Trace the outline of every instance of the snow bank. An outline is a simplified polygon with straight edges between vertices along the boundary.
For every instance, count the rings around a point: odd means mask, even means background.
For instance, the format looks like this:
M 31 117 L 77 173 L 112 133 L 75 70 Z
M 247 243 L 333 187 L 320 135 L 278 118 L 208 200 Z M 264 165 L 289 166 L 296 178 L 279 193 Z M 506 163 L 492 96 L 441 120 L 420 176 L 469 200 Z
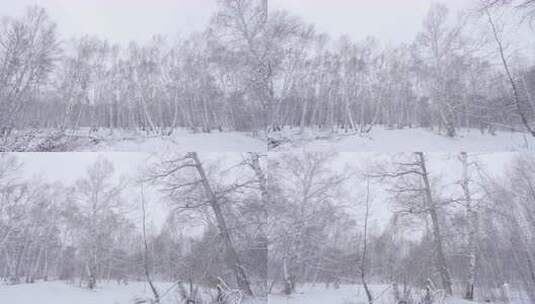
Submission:
M 315 129 L 308 129 L 301 133 L 296 129 L 287 129 L 271 134 L 268 140 L 271 144 L 271 151 L 289 151 L 294 149 L 317 150 L 323 151 L 327 150 L 343 152 L 402 152 L 413 151 L 436 152 L 456 152 L 460 151 L 471 152 L 501 152 L 524 151 L 535 151 L 535 139 L 526 133 L 499 131 L 494 136 L 489 134 L 482 134 L 477 130 L 459 130 L 457 138 L 450 138 L 427 129 L 420 128 L 404 129 L 387 129 L 380 126 L 375 126 L 370 133 L 363 135 L 359 134 L 338 132 L 332 133 Z

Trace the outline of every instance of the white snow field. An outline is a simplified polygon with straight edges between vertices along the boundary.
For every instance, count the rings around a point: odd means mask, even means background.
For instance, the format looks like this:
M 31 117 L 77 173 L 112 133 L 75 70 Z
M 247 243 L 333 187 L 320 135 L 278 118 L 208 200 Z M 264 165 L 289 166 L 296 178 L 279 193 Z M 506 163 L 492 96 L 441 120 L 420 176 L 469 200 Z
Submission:
M 368 302 L 364 288 L 360 285 L 352 285 L 348 284 L 340 285 L 337 289 L 331 286 L 330 288 L 326 288 L 324 284 L 307 284 L 303 286 L 299 286 L 296 293 L 289 296 L 281 294 L 273 294 L 269 295 L 268 300 L 269 304 L 322 304 L 326 303 L 331 304 L 367 304 Z M 374 303 L 379 304 L 391 304 L 395 302 L 392 296 L 390 285 L 377 285 L 371 284 L 369 286 L 372 292 L 374 299 Z
M 194 133 L 180 132 L 172 136 L 166 137 L 157 136 L 136 138 L 135 137 L 119 139 L 111 139 L 103 138 L 99 143 L 94 146 L 81 147 L 80 151 L 93 151 L 136 152 L 151 152 L 170 151 L 187 152 L 191 151 L 212 152 L 262 152 L 267 150 L 267 145 L 265 141 L 251 136 L 246 133 L 235 132 L 215 133 Z
M 0 303 L 5 304 L 125 304 L 146 303 L 140 301 L 151 298 L 151 293 L 150 288 L 146 282 L 131 282 L 127 285 L 120 285 L 114 282 L 106 283 L 99 283 L 99 287 L 93 291 L 60 281 L 50 281 L 48 282 L 37 282 L 33 284 L 23 284 L 10 286 L 4 285 L 0 285 Z M 182 302 L 178 300 L 178 296 L 174 289 L 162 297 L 161 304 L 181 304 Z M 244 300 L 241 304 L 259 304 L 268 302 L 265 298 L 259 298 L 255 299 Z M 173 287 L 173 283 L 157 283 L 156 285 L 162 294 L 171 287 Z
M 116 283 L 102 283 L 97 289 L 92 291 L 88 289 L 79 287 L 76 285 L 70 285 L 64 282 L 58 281 L 51 281 L 49 282 L 39 282 L 32 284 L 24 284 L 9 286 L 0 286 L 0 303 L 13 304 L 98 304 L 121 304 L 134 303 L 134 299 L 150 297 L 150 290 L 148 284 L 141 282 L 131 282 L 127 285 L 120 285 Z M 159 288 L 165 288 L 172 284 L 159 284 Z
M 314 286 L 310 284 L 298 288 L 297 293 L 290 296 L 279 294 L 272 294 L 268 296 L 268 304 L 366 304 L 368 303 L 364 289 L 361 285 L 341 285 L 338 289 L 332 288 L 327 288 L 322 284 L 317 284 Z M 374 304 L 390 304 L 395 303 L 392 296 L 391 290 L 388 285 L 369 285 L 375 299 Z M 454 297 L 444 299 L 442 304 L 471 304 L 477 303 Z M 529 303 L 518 299 L 513 299 L 510 304 L 518 304 Z
M 367 302 L 365 298 L 365 294 L 363 292 L 359 295 L 357 286 L 351 285 L 341 285 L 339 289 L 329 288 L 325 288 L 322 284 L 314 286 L 309 285 L 298 288 L 296 293 L 289 296 L 281 294 L 270 294 L 268 297 L 268 304 L 321 304 L 325 303 L 334 304 L 344 304 L 363 303 Z
M 300 149 L 314 151 L 362 152 L 403 152 L 412 151 L 435 152 L 502 152 L 525 151 L 535 151 L 535 139 L 526 133 L 519 132 L 497 131 L 495 135 L 483 134 L 478 130 L 459 130 L 457 137 L 451 138 L 423 128 L 390 129 L 380 126 L 376 126 L 367 134 L 361 134 L 338 132 L 322 131 L 315 129 L 306 129 L 302 134 L 298 128 L 294 129 L 287 128 L 269 135 L 270 150 L 278 152 L 295 150 Z
M 149 134 L 142 131 L 117 129 L 113 130 L 101 128 L 97 131 L 93 131 L 89 128 L 81 128 L 75 131 L 69 130 L 63 132 L 50 129 L 16 131 L 10 142 L 4 147 L 0 146 L 0 151 L 24 152 L 66 152 L 70 151 L 83 152 L 153 152 L 170 151 L 187 152 L 191 151 L 208 152 L 262 152 L 267 151 L 267 143 L 262 132 L 224 132 L 214 131 L 210 133 L 194 133 L 186 129 L 176 129 L 170 136 Z

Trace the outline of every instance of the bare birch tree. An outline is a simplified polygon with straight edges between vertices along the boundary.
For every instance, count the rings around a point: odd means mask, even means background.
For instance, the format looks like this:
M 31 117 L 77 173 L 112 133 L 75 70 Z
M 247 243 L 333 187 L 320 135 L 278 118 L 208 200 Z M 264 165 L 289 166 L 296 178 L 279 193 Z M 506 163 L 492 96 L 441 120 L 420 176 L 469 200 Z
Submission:
M 449 295 L 453 294 L 452 282 L 446 258 L 442 230 L 442 225 L 440 221 L 441 205 L 433 196 L 433 192 L 424 152 L 417 152 L 406 161 L 395 162 L 393 170 L 386 169 L 381 172 L 372 174 L 373 177 L 377 177 L 383 179 L 393 179 L 393 184 L 390 190 L 397 198 L 402 206 L 402 212 L 411 215 L 423 214 L 431 220 L 431 230 L 433 238 L 433 253 L 435 262 L 435 266 L 440 276 L 441 284 L 444 291 Z
M 245 293 L 251 297 L 253 294 L 248 277 L 233 243 L 230 230 L 227 223 L 227 219 L 224 214 L 222 203 L 225 199 L 225 194 L 235 191 L 252 181 L 247 181 L 243 184 L 236 184 L 232 185 L 227 189 L 221 191 L 217 191 L 206 173 L 205 168 L 197 153 L 193 152 L 169 161 L 163 161 L 164 166 L 159 168 L 152 176 L 152 179 L 165 179 L 169 177 L 173 178 L 173 174 L 189 169 L 194 171 L 195 175 L 189 176 L 188 181 L 184 181 L 180 182 L 172 179 L 164 181 L 169 191 L 185 191 L 189 193 L 196 191 L 201 191 L 202 197 L 194 197 L 191 202 L 187 202 L 185 208 L 194 209 L 198 209 L 206 206 L 209 207 L 215 218 L 217 227 L 224 245 L 227 266 L 233 271 L 238 287 Z M 197 177 L 192 179 L 196 175 Z

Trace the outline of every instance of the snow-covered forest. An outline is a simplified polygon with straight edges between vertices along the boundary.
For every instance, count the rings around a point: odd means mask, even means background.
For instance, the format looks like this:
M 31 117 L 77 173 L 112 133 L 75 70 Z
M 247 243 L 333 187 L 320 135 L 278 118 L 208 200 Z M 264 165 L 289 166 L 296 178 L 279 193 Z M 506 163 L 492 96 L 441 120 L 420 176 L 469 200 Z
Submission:
M 535 304 L 535 46 L 535 0 L 107 0 L 0 0 L 0 304 L 478 304 Z
M 273 66 L 274 102 L 271 124 L 270 147 L 283 152 L 294 145 L 300 147 L 311 141 L 325 141 L 336 137 L 349 138 L 341 143 L 332 140 L 326 143 L 340 151 L 367 151 L 368 139 L 363 141 L 362 136 L 369 136 L 376 141 L 379 149 L 390 131 L 409 137 L 413 128 L 428 130 L 436 141 L 442 141 L 441 137 L 462 138 L 456 143 L 451 142 L 447 149 L 454 150 L 464 149 L 467 144 L 474 140 L 482 146 L 482 150 L 494 150 L 485 145 L 483 135 L 496 136 L 496 141 L 518 146 L 524 145 L 523 150 L 532 150 L 535 133 L 535 65 L 530 47 L 526 46 L 533 33 L 525 38 L 517 34 L 520 23 L 527 27 L 532 23 L 534 1 L 470 1 L 469 9 L 459 12 L 451 10 L 448 1 L 433 3 L 422 22 L 420 30 L 412 41 L 393 46 L 374 36 L 358 41 L 349 36 L 333 37 L 315 29 L 314 25 L 285 10 L 270 11 L 270 21 L 280 29 L 282 40 L 278 57 Z M 522 135 L 516 138 L 505 136 L 511 132 L 519 132 L 529 138 L 531 144 L 526 146 Z M 462 141 L 470 130 L 480 136 Z M 397 143 L 398 151 L 407 151 L 402 143 Z M 501 151 L 523 149 L 502 146 Z
M 102 303 L 116 303 L 113 297 L 122 296 L 122 303 L 242 303 L 265 301 L 265 279 L 267 271 L 267 242 L 264 232 L 266 215 L 263 206 L 265 183 L 263 162 L 257 154 L 238 154 L 227 156 L 191 153 L 166 157 L 149 157 L 138 173 L 119 177 L 114 171 L 114 162 L 106 156 L 93 155 L 85 173 L 71 183 L 43 181 L 25 173 L 25 165 L 34 166 L 36 162 L 26 159 L 28 165 L 12 154 L 1 154 L 0 159 L 0 279 L 0 303 L 35 303 L 36 296 L 40 303 L 94 303 L 100 295 Z M 79 293 L 74 299 L 67 295 Z M 24 290 L 25 285 L 28 289 L 30 298 Z M 129 156 L 119 155 L 115 159 Z M 42 156 L 45 161 L 53 161 Z
M 228 151 L 286 150 L 312 142 L 325 141 L 340 151 L 364 151 L 371 140 L 379 142 L 378 147 L 388 153 L 388 134 L 402 130 L 402 138 L 411 136 L 411 129 L 424 131 L 437 141 L 447 138 L 458 139 L 449 143 L 450 150 L 461 150 L 471 143 L 479 150 L 533 150 L 535 133 L 535 65 L 530 50 L 532 41 L 517 33 L 522 29 L 532 32 L 533 1 L 470 1 L 471 7 L 459 12 L 451 9 L 448 3 L 433 2 L 413 40 L 395 45 L 374 36 L 359 40 L 353 37 L 331 35 L 316 28 L 314 23 L 283 7 L 273 6 L 266 0 L 221 0 L 205 28 L 179 38 L 156 33 L 149 41 L 132 41 L 126 44 L 83 33 L 71 38 L 60 35 L 62 24 L 50 17 L 46 7 L 28 7 L 24 14 L 4 17 L 0 27 L 0 150 L 5 151 L 70 151 L 74 150 L 159 151 L 162 146 L 179 146 L 186 150 L 216 151 L 218 143 L 231 143 Z M 336 144 L 339 138 L 351 138 L 344 143 Z M 400 142 L 397 150 L 406 150 Z M 203 145 L 208 140 L 216 145 Z
M 57 31 L 63 24 L 56 24 L 48 14 L 46 7 L 29 7 L 22 16 L 2 16 L 0 27 L 0 151 L 52 151 L 79 150 L 86 146 L 92 146 L 108 139 L 116 141 L 147 137 L 175 138 L 179 144 L 184 129 L 189 133 L 240 132 L 241 136 L 257 145 L 241 147 L 239 139 L 227 138 L 238 142 L 233 150 L 248 151 L 266 149 L 263 138 L 265 122 L 265 83 L 268 77 L 264 59 L 267 55 L 263 27 L 267 20 L 267 1 L 220 1 L 219 8 L 205 30 L 180 39 L 156 35 L 148 42 L 133 41 L 126 46 L 97 37 L 82 34 L 78 37 L 61 37 Z M 224 142 L 228 133 L 209 138 L 213 142 Z M 195 143 L 186 142 L 189 150 L 200 150 Z M 158 145 L 154 144 L 151 151 L 158 151 Z M 130 151 L 140 151 L 134 144 Z
M 408 303 L 533 303 L 535 286 L 533 262 L 535 156 L 529 153 L 355 153 L 301 152 L 271 153 L 267 156 L 254 153 L 191 153 L 169 154 L 120 153 L 0 154 L 0 302 L 34 304 L 37 296 L 42 304 L 85 303 L 119 304 L 146 303 L 178 304 L 187 303 L 341 303 Z M 70 166 L 63 172 L 54 171 L 60 162 Z
M 337 154 L 317 152 L 279 154 L 269 159 L 271 200 L 268 210 L 268 288 L 271 303 L 434 303 L 471 301 L 497 303 L 531 303 L 535 301 L 533 267 L 534 198 L 535 158 L 532 154 L 428 154 L 424 153 L 376 154 Z

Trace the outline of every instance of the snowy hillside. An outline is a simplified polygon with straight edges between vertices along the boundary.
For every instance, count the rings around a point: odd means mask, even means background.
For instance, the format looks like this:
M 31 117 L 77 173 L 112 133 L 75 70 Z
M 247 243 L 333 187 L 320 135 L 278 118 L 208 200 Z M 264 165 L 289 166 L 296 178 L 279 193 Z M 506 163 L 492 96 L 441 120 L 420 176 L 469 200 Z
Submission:
M 368 134 L 346 133 L 342 131 L 332 133 L 328 131 L 322 131 L 315 129 L 307 129 L 302 133 L 297 129 L 284 129 L 283 131 L 274 133 L 269 135 L 270 151 L 288 151 L 294 149 L 317 150 L 331 150 L 343 152 L 398 152 L 415 151 L 438 152 L 454 152 L 458 151 L 477 152 L 535 151 L 535 139 L 524 133 L 500 131 L 494 135 L 482 134 L 477 130 L 460 130 L 457 137 L 451 138 L 426 129 L 419 128 L 407 129 L 388 129 L 376 126 Z

